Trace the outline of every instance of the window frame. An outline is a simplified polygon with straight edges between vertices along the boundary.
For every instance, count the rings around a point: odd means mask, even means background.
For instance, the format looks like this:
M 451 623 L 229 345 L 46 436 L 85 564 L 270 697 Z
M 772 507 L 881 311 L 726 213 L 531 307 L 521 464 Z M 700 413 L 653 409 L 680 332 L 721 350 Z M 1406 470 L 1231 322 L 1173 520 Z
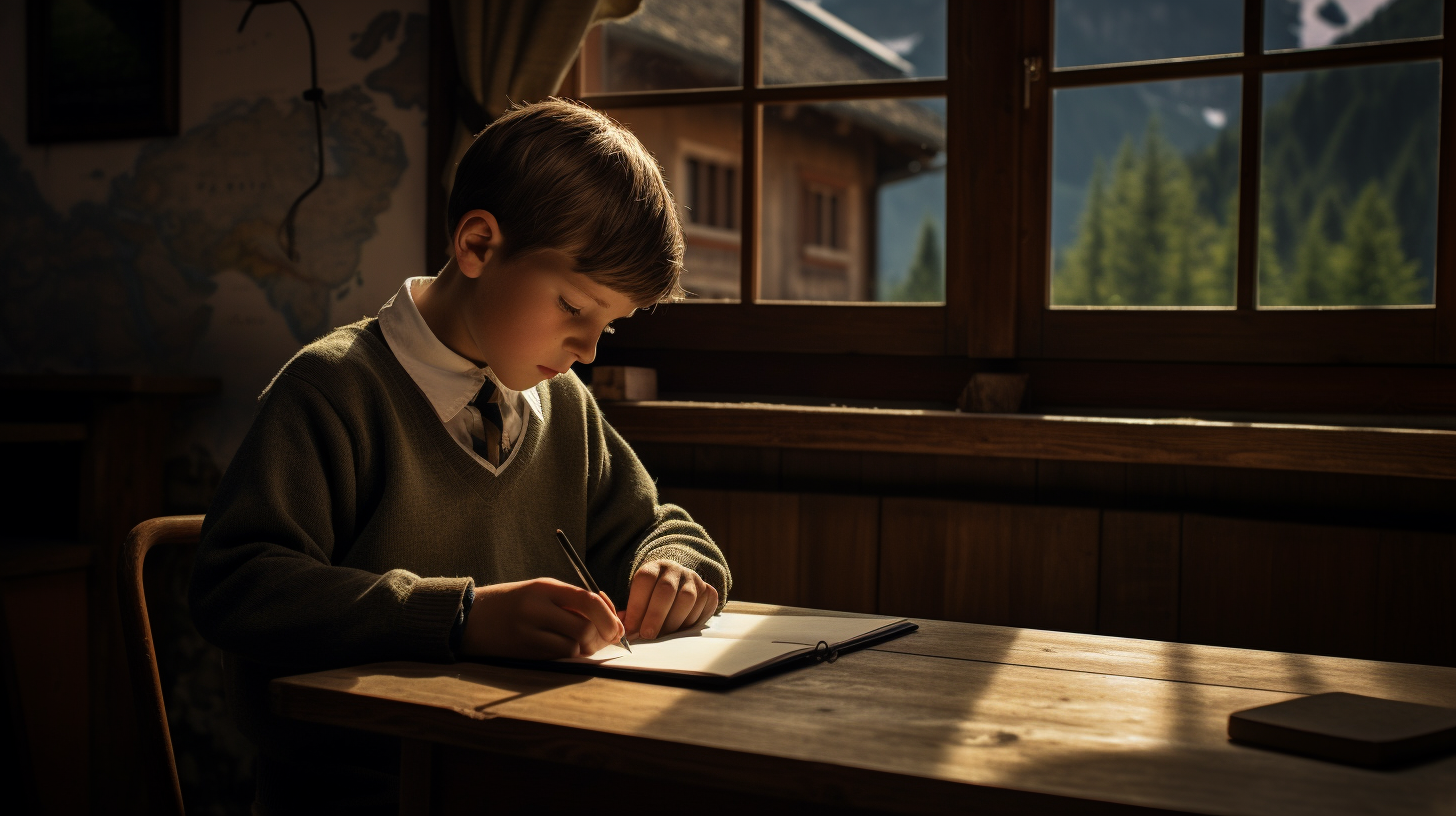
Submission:
M 602 345 L 621 348 L 672 348 L 696 350 L 915 355 L 963 355 L 974 351 L 968 328 L 974 293 L 965 280 L 952 281 L 949 269 L 962 267 L 973 238 L 969 232 L 946 230 L 947 291 L 945 304 L 826 303 L 767 301 L 761 298 L 759 283 L 762 224 L 760 219 L 763 127 L 765 105 L 885 98 L 947 97 L 947 224 L 964 223 L 970 215 L 969 196 L 952 193 L 976 183 L 972 163 L 954 157 L 960 151 L 949 147 L 972 139 L 958 111 L 966 111 L 974 74 L 968 55 L 991 44 L 994 38 L 978 34 L 976 43 L 949 41 L 946 79 L 915 79 L 817 85 L 765 85 L 761 78 L 762 0 L 744 0 L 743 87 L 619 93 L 587 93 L 585 61 L 579 59 L 569 78 L 580 100 L 609 114 L 618 108 L 739 104 L 743 119 L 739 231 L 742 258 L 739 301 L 672 304 L 618 325 L 617 333 Z M 974 4 L 948 2 L 948 32 L 1014 30 L 1017 21 L 1010 4 Z M 1000 357 L 1012 354 L 1012 336 L 1004 333 Z M 1014 309 L 1014 300 L 1005 298 L 1006 309 Z
M 1431 306 L 1335 309 L 1258 309 L 1256 303 L 1259 177 L 1262 145 L 1263 77 L 1266 72 L 1318 69 L 1437 59 L 1441 65 L 1440 136 L 1438 146 L 1437 206 L 1440 223 L 1450 222 L 1456 199 L 1456 78 L 1450 37 L 1272 53 L 1263 51 L 1264 0 L 1244 0 L 1243 55 L 1042 71 L 1042 80 L 1033 83 L 1024 118 L 1026 156 L 1020 176 L 1022 239 L 1017 318 L 1018 357 L 1027 358 L 1177 362 L 1440 364 L 1456 361 L 1456 279 L 1452 279 L 1456 241 L 1451 230 L 1438 230 L 1434 302 Z M 1056 89 L 1215 76 L 1242 77 L 1239 243 L 1234 310 L 1054 309 L 1050 307 L 1050 177 L 1052 162 L 1052 92 Z M 1026 54 L 1048 65 L 1053 51 L 1054 0 L 1024 0 L 1022 33 Z M 1456 5 L 1444 0 L 1443 35 Z
M 1051 88 L 1056 87 L 1215 75 L 1244 74 L 1242 128 L 1258 127 L 1262 114 L 1260 70 L 1293 70 L 1429 58 L 1441 59 L 1438 208 L 1442 225 L 1452 223 L 1456 204 L 1456 69 L 1451 36 L 1422 41 L 1267 54 L 1262 51 L 1263 0 L 1244 0 L 1246 56 L 1056 72 L 1027 83 L 1025 59 L 1051 60 L 1053 0 L 947 4 L 947 78 L 812 86 L 761 84 L 761 0 L 745 0 L 745 85 L 741 88 L 584 95 L 585 67 L 578 59 L 559 92 L 603 109 L 673 105 L 740 104 L 744 121 L 740 230 L 744 302 L 673 304 L 618 324 L 618 333 L 602 342 L 603 352 L 627 359 L 709 351 L 721 359 L 753 354 L 872 355 L 882 362 L 905 356 L 946 361 L 1013 360 L 1016 366 L 1192 363 L 1281 364 L 1345 367 L 1357 365 L 1456 365 L 1456 229 L 1437 230 L 1434 307 L 1342 310 L 1253 309 L 1253 265 L 1244 260 L 1256 215 L 1241 205 L 1237 308 L 1228 311 L 1054 310 L 1049 307 Z M 947 103 L 946 300 L 943 305 L 758 302 L 759 186 L 764 104 L 921 96 L 944 96 Z M 454 47 L 444 0 L 431 0 L 432 23 L 431 120 L 451 124 L 430 129 L 431 167 L 442 176 L 456 117 Z M 1241 151 L 1241 196 L 1257 188 L 1258 139 Z M 426 235 L 434 236 L 443 222 L 443 196 L 430 195 Z M 443 263 L 443 247 L 431 240 L 425 248 L 430 269 Z M 1443 0 L 1443 30 L 1456 16 L 1456 0 Z

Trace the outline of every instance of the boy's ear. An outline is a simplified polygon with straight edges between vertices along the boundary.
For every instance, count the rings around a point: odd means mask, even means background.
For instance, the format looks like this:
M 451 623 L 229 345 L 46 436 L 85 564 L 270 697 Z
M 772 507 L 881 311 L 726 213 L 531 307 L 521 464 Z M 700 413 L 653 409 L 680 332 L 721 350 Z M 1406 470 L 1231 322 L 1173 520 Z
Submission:
M 498 223 L 494 215 L 485 210 L 477 209 L 466 212 L 461 218 L 457 226 L 452 247 L 458 267 L 466 277 L 477 278 L 488 263 L 498 258 L 503 250 L 504 244 Z

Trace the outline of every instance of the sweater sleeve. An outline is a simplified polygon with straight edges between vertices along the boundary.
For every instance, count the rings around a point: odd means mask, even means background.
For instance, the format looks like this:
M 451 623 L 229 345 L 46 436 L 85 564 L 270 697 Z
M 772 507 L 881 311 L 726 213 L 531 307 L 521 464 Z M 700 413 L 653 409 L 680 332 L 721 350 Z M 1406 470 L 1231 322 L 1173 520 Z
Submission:
M 706 531 L 678 505 L 658 503 L 656 485 L 626 441 L 607 422 L 590 396 L 586 395 L 589 455 L 588 492 L 588 565 L 595 576 L 611 575 L 602 585 L 619 608 L 626 608 L 631 578 L 643 563 L 659 559 L 670 560 L 695 571 L 719 592 L 719 612 L 728 599 L 733 581 L 725 557 Z
M 355 439 L 322 392 L 285 370 L 266 391 L 252 426 L 223 477 L 204 525 L 189 587 L 191 613 L 201 634 L 220 648 L 263 663 L 298 668 L 389 660 L 453 660 L 450 635 L 473 583 L 470 578 L 421 577 L 401 568 L 378 574 L 337 565 L 355 537 L 359 499 L 358 480 L 370 464 L 360 461 Z

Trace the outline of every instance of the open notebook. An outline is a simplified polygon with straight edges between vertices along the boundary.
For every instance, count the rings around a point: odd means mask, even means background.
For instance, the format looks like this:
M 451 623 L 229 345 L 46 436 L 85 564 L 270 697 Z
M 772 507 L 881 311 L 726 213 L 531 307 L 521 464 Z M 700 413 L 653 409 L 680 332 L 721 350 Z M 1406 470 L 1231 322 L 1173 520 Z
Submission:
M 734 685 L 789 666 L 798 661 L 810 662 L 832 653 L 855 649 L 915 630 L 917 625 L 906 620 L 882 617 L 839 617 L 748 614 L 725 612 L 713 617 L 703 626 L 651 640 L 631 641 L 632 653 L 612 644 L 590 656 L 553 661 L 560 668 L 632 679 L 641 679 L 685 685 L 718 686 Z

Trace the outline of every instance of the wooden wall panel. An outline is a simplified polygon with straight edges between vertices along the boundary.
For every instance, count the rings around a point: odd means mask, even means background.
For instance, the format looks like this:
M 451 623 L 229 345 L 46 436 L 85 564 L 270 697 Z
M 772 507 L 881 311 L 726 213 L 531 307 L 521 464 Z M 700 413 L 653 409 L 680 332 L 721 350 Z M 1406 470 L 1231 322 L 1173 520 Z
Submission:
M 903 498 L 884 498 L 881 503 L 879 613 L 887 615 L 930 618 L 944 618 L 944 576 L 948 517 L 961 504 L 942 500 Z
M 1057 508 L 912 499 L 884 499 L 882 508 L 880 609 L 883 613 L 1072 631 L 1095 631 L 1097 610 L 1098 510 L 1081 508 Z
M 661 491 L 661 500 L 681 505 L 706 529 L 727 557 L 733 579 L 732 598 L 736 600 L 795 605 L 800 603 L 799 498 L 796 494 L 668 488 Z
M 1375 658 L 1382 660 L 1456 666 L 1456 575 L 1456 535 L 1451 534 L 1381 530 L 1375 616 L 1378 637 Z
M 973 506 L 981 535 L 1009 546 L 1011 571 L 1009 577 L 1011 604 L 1009 625 L 1066 631 L 1095 632 L 1097 608 L 1097 574 L 1100 513 L 1097 509 L 978 504 Z
M 739 600 L 776 604 L 797 605 L 799 598 L 799 498 L 796 494 L 747 492 L 729 493 L 729 528 L 732 551 L 729 562 L 735 578 L 734 597 Z
M 868 497 L 804 494 L 799 497 L 799 585 L 796 603 L 813 608 L 872 613 L 877 612 L 879 563 L 880 499 Z
M 862 461 L 864 483 L 885 495 L 911 495 L 919 497 L 990 501 L 1032 501 L 1035 495 L 1036 481 L 1036 460 L 1027 459 L 865 452 Z
M 1052 505 L 1076 505 L 1115 508 L 1124 506 L 1128 465 L 1123 463 L 1038 460 L 1037 465 L 1037 503 Z
M 1101 634 L 1170 641 L 1177 640 L 1181 514 L 1105 510 L 1102 515 L 1101 528 L 1097 632 Z
M 943 618 L 999 625 L 1011 625 L 1015 618 L 1014 599 L 1016 594 L 1015 579 L 1015 522 L 999 512 L 1004 506 L 953 502 L 948 508 L 947 534 L 943 580 Z M 892 558 L 893 554 L 887 552 L 883 558 Z
M 813 491 L 835 493 L 851 493 L 860 492 L 864 486 L 862 475 L 862 454 L 854 451 L 826 451 L 818 450 L 786 449 L 782 452 L 781 469 L 781 489 L 788 491 Z
M 773 448 L 727 445 L 695 445 L 693 451 L 693 484 L 697 487 L 748 490 L 777 490 L 780 486 L 780 450 Z
M 1286 651 L 1456 666 L 1456 534 L 1228 518 L 1197 514 L 987 503 L 939 499 L 668 488 L 661 498 L 685 506 L 723 548 L 733 570 L 735 599 L 833 609 Z
M 1365 658 L 1376 656 L 1377 574 L 1380 532 L 1369 529 L 1231 519 L 1187 513 L 1183 522 L 1180 615 L 1180 641 Z
M 1443 480 L 1333 473 L 1293 473 L 1251 469 L 1201 466 L 1128 464 L 1127 469 L 1127 503 L 1130 508 L 1178 510 L 1228 516 L 1237 515 L 1345 525 L 1377 527 L 1402 525 L 1451 528 L 1452 518 L 1451 485 Z

